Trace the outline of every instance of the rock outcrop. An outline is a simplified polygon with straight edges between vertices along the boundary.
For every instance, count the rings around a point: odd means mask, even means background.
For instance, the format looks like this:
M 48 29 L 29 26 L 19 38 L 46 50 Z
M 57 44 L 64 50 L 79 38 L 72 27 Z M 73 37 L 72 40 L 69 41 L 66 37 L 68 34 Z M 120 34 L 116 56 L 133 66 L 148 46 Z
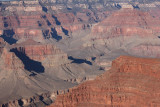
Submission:
M 10 50 L 6 48 L 3 48 L 3 53 L 2 51 L 1 60 L 2 58 L 1 62 L 4 61 L 3 63 L 3 67 L 2 68 L 10 70 L 20 70 L 20 69 L 24 70 L 24 66 L 22 62 L 15 54 L 15 53 L 10 52 Z
M 159 80 L 160 72 L 159 74 L 160 66 L 160 60 L 158 59 L 154 59 L 140 58 L 125 56 L 120 56 L 120 57 L 113 61 L 112 64 L 112 68 L 108 71 L 94 80 L 92 81 L 88 81 L 81 84 L 80 85 L 69 90 L 69 93 L 61 95 L 58 96 L 54 104 L 49 107 L 60 107 L 64 106 L 69 107 L 75 107 L 80 106 L 78 107 L 90 106 L 94 107 L 101 106 L 101 107 L 106 106 L 122 106 L 126 107 L 133 106 L 158 106 L 160 105 L 159 98 L 160 100 L 159 93 Z
M 151 11 L 143 11 L 145 10 L 123 8 L 117 11 L 113 12 L 107 17 L 102 21 L 99 23 L 94 25 L 91 30 L 91 33 L 87 35 L 87 36 L 83 38 L 84 43 L 83 47 L 92 47 L 102 51 L 106 50 L 105 51 L 106 54 L 107 52 L 106 58 L 108 54 L 114 57 L 118 57 L 120 55 L 129 55 L 151 57 L 159 57 L 159 49 L 157 49 L 160 45 L 160 41 L 159 36 L 160 32 L 160 21 L 159 16 L 153 15 L 155 13 L 151 13 Z M 114 55 L 116 51 L 117 55 L 114 56 Z
M 160 50 L 159 49 L 160 45 L 158 44 L 159 45 L 154 44 L 156 45 L 152 44 L 154 45 L 148 44 L 143 44 L 139 45 L 129 50 L 130 52 L 131 53 L 135 55 L 138 55 L 142 57 L 148 57 L 146 56 L 154 57 L 158 57 L 159 59 L 160 55 Z
M 160 33 L 159 30 L 160 28 L 159 23 L 160 25 L 160 21 L 158 17 L 155 17 L 155 18 L 148 13 L 146 12 L 135 9 L 122 9 L 114 13 L 94 27 L 92 30 L 92 35 L 101 35 L 102 37 L 103 38 L 108 38 L 120 36 L 139 36 L 143 37 L 156 35 Z M 100 38 L 102 38 L 101 37 L 97 36 Z
M 17 44 L 11 46 L 12 49 L 17 49 L 17 51 L 22 53 L 29 57 L 31 59 L 37 61 L 42 62 L 46 59 L 48 60 L 48 64 L 44 64 L 47 65 L 49 65 L 47 66 L 51 65 L 52 62 L 53 66 L 55 63 L 55 67 L 57 65 L 59 65 L 67 63 L 68 58 L 67 54 L 62 51 L 62 50 L 58 48 L 54 45 L 52 44 L 40 43 L 35 41 L 31 39 L 29 39 L 26 41 L 21 43 L 17 43 Z

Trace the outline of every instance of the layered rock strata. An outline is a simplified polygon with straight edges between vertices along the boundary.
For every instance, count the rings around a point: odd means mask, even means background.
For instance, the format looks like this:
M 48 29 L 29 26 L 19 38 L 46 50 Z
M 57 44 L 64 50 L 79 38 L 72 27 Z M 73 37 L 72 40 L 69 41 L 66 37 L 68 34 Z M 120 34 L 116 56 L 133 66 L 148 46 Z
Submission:
M 27 41 L 17 44 L 15 44 L 10 47 L 12 49 L 10 50 L 14 49 L 18 50 L 17 51 L 22 53 L 29 57 L 31 59 L 36 61 L 43 62 L 44 60 L 48 60 L 48 63 L 47 63 L 43 66 L 48 67 L 49 67 L 61 65 L 69 63 L 67 54 L 65 53 L 60 49 L 55 46 L 56 45 L 51 44 L 39 43 L 31 39 L 28 39 Z
M 108 106 L 122 106 L 126 107 L 133 106 L 158 106 L 160 105 L 159 98 L 160 100 L 159 93 L 159 75 L 160 77 L 159 68 L 160 60 L 158 59 L 150 59 L 140 58 L 125 56 L 120 56 L 120 57 L 113 61 L 112 64 L 112 68 L 108 71 L 94 80 L 92 81 L 88 81 L 81 84 L 80 85 L 69 90 L 69 93 L 60 95 L 57 98 L 55 102 L 51 107 L 56 107 L 56 106 L 60 107 L 64 106 L 69 107 L 75 107 L 80 106 L 78 107 L 90 106 L 95 107 L 99 106 L 103 107 Z
M 120 53 L 127 55 L 141 56 L 148 57 L 159 57 L 159 49 L 156 49 L 160 46 L 159 41 L 160 43 L 159 36 L 160 32 L 159 31 L 160 27 L 159 25 L 160 21 L 158 16 L 154 16 L 151 12 L 144 11 L 136 9 L 121 9 L 109 15 L 109 16 L 99 23 L 94 25 L 91 30 L 91 33 L 82 40 L 86 43 L 83 44 L 84 47 L 92 47 L 100 50 L 103 51 L 105 50 L 104 54 L 105 53 L 112 55 L 111 53 L 113 53 L 118 52 L 116 53 L 118 54 L 114 56 L 117 57 L 122 54 L 117 55 Z M 103 50 L 102 46 L 103 47 L 105 48 Z
M 134 9 L 122 9 L 114 13 L 110 16 L 101 22 L 92 29 L 93 34 L 96 35 L 100 34 L 101 35 L 105 35 L 106 38 L 121 36 L 141 36 L 143 37 L 156 35 L 160 33 L 159 31 L 160 27 L 159 25 L 160 21 L 158 17 L 155 17 L 155 18 L 148 13 L 146 12 L 141 11 Z
M 85 0 L 42 0 L 31 0 L 27 1 L 10 1 L 0 2 L 0 55 L 1 59 L 0 64 L 0 104 L 15 106 L 24 106 L 31 102 L 31 106 L 35 102 L 42 102 L 44 107 L 45 104 L 40 96 L 47 92 L 53 93 L 53 101 L 56 95 L 61 91 L 58 90 L 66 90 L 85 80 L 95 79 L 94 78 L 104 72 L 104 70 L 110 68 L 110 61 L 121 54 L 127 53 L 142 56 L 152 57 L 159 56 L 159 41 L 157 36 L 159 35 L 159 16 L 150 11 L 151 15 L 148 13 L 140 10 L 148 10 L 159 7 L 159 3 L 157 2 L 146 0 L 141 0 L 131 3 L 127 1 L 122 1 L 92 0 L 87 1 Z M 46 97 L 42 96 L 48 100 L 49 95 Z M 138 39 L 142 37 L 145 40 Z

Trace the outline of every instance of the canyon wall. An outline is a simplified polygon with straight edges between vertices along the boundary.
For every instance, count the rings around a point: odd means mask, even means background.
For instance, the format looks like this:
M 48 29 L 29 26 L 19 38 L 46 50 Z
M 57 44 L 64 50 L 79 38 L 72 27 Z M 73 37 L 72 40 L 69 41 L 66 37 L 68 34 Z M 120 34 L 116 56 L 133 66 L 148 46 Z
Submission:
M 160 4 L 158 1 L 142 0 L 136 0 L 132 2 L 128 2 L 127 0 L 118 1 L 114 0 L 109 1 L 107 0 L 45 0 L 31 0 L 27 1 L 21 0 L 23 1 L 10 1 L 0 2 L 0 55 L 1 59 L 0 64 L 0 104 L 4 106 L 23 106 L 38 103 L 44 106 L 52 102 L 59 93 L 64 93 L 70 88 L 86 80 L 93 80 L 96 76 L 101 74 L 111 66 L 111 61 L 120 55 L 124 55 L 124 54 L 137 56 L 150 57 L 159 57 L 159 51 L 160 42 L 159 38 L 160 22 L 158 13 Z M 112 87 L 106 87 L 98 90 L 99 86 L 93 87 L 89 85 L 79 89 L 82 93 L 73 95 L 76 96 L 72 99 L 72 95 L 68 95 L 70 99 L 65 101 L 76 101 L 71 105 L 75 106 L 79 101 L 83 101 L 88 106 L 86 101 L 90 101 L 89 107 L 97 97 L 98 98 L 96 104 L 104 105 L 103 101 L 107 101 L 107 104 L 112 105 L 113 100 L 117 101 L 117 105 L 121 101 L 131 102 L 128 98 L 118 95 L 114 95 L 111 93 L 103 96 L 104 100 L 100 101 L 102 93 L 98 94 L 99 90 L 103 91 L 104 89 L 110 90 L 104 92 L 110 92 L 115 91 L 114 85 L 119 86 L 115 83 L 111 85 L 109 82 L 105 83 Z M 146 67 L 141 61 L 140 65 L 130 66 L 134 63 L 126 63 L 129 61 L 125 61 L 127 66 L 118 67 L 122 70 L 118 71 L 125 75 L 124 71 L 130 72 L 130 69 L 136 70 L 135 67 L 143 73 L 139 74 L 142 75 L 157 77 L 154 73 L 142 72 L 148 69 Z M 116 59 L 115 66 L 119 66 L 118 60 Z M 106 82 L 113 79 L 107 76 Z M 92 89 L 93 94 L 89 92 L 90 88 Z M 46 98 L 49 103 L 43 102 Z M 141 99 L 138 103 L 144 103 Z M 99 77 L 95 80 L 100 82 L 99 78 Z M 66 105 L 70 103 L 66 102 L 63 104 Z M 136 101 L 138 100 L 133 100 L 133 105 Z M 51 100 L 52 93 L 54 98 Z M 116 71 L 115 77 L 121 78 L 116 75 Z M 153 70 L 152 66 L 149 70 Z M 76 97 L 81 95 L 84 97 Z M 87 93 L 83 92 L 84 89 Z M 126 57 L 121 59 L 127 59 Z M 124 79 L 128 79 L 126 76 Z M 142 70 L 141 66 L 144 67 Z
M 160 60 L 158 59 L 150 59 L 140 58 L 125 56 L 120 56 L 120 57 L 113 61 L 112 64 L 112 68 L 108 71 L 103 74 L 92 81 L 88 81 L 81 84 L 80 85 L 69 90 L 69 93 L 63 94 L 58 96 L 54 104 L 48 107 L 54 107 L 58 106 L 60 107 L 64 106 L 69 107 L 75 107 L 80 106 L 78 107 L 90 106 L 95 107 L 99 106 L 103 107 L 108 106 L 122 106 L 126 107 L 131 106 L 151 106 L 151 107 L 160 105 L 159 98 L 160 100 L 159 93 L 159 75 L 160 77 L 159 68 Z

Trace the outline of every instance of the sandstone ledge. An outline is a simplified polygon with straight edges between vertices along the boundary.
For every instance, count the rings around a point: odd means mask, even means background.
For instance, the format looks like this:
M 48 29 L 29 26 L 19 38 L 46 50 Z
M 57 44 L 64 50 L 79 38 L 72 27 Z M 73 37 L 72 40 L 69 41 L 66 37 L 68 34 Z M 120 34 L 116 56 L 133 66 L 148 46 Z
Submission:
M 149 106 L 151 107 L 160 105 L 159 88 L 160 85 L 158 75 L 159 77 L 160 65 L 160 60 L 158 59 L 139 58 L 126 56 L 121 56 L 112 62 L 112 67 L 109 71 L 98 77 L 94 80 L 92 81 L 88 81 L 79 85 L 79 86 L 72 88 L 67 94 L 59 95 L 56 100 L 54 104 L 49 107 L 63 107 L 61 106 L 70 107 L 82 107 L 86 106 L 91 107 L 95 107 L 102 106 L 100 107 L 111 106 L 121 106 L 125 107 L 136 106 Z

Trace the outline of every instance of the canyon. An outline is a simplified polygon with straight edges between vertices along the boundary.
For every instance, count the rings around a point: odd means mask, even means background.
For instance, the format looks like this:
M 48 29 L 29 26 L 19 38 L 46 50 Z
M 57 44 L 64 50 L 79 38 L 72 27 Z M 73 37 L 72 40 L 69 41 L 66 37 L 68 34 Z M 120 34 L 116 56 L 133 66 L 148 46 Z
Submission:
M 94 80 L 88 81 L 81 84 L 69 90 L 69 92 L 58 96 L 54 104 L 48 107 L 51 107 L 83 107 L 95 107 L 102 106 L 100 107 L 113 106 L 122 106 L 124 107 L 139 106 L 143 107 L 148 106 L 152 107 L 154 106 L 158 106 L 160 105 L 159 98 L 160 100 L 159 93 L 159 74 L 160 76 L 159 69 L 160 59 L 139 58 L 135 57 L 124 56 L 120 56 L 112 62 L 112 66 L 110 70 L 99 76 Z
M 158 60 L 145 59 L 137 58 L 135 57 L 160 58 L 160 36 L 160 19 L 159 10 L 160 2 L 156 0 L 134 0 L 129 2 L 125 0 L 120 1 L 112 0 L 31 0 L 9 1 L 3 0 L 5 1 L 0 1 L 0 58 L 1 56 L 0 65 L 0 106 L 5 107 L 38 107 L 40 106 L 45 107 L 55 102 L 54 106 L 69 106 L 70 103 L 73 106 L 105 106 L 105 104 L 112 106 L 130 104 L 133 96 L 136 96 L 137 100 L 133 100 L 133 105 L 154 105 L 149 98 L 146 100 L 148 103 L 138 99 L 144 99 L 146 98 L 134 95 L 137 91 L 130 90 L 133 95 L 128 97 L 127 91 L 129 86 L 123 87 L 119 84 L 133 85 L 133 88 L 140 88 L 131 82 L 136 82 L 138 77 L 143 77 L 141 81 L 147 81 L 151 83 L 146 76 L 151 76 L 151 81 L 159 83 L 153 77 L 158 78 L 157 70 L 152 69 L 152 64 L 158 68 Z M 124 95 L 114 94 L 111 92 L 120 91 Z M 143 86 L 144 84 L 140 82 L 138 86 Z M 107 96 L 102 96 L 104 91 Z M 117 87 L 117 89 L 113 88 L 113 91 L 110 87 Z M 118 57 L 122 55 L 128 55 L 126 56 Z M 125 79 L 120 82 L 119 79 Z M 126 57 L 128 56 L 136 56 L 134 57 Z M 135 66 L 131 66 L 134 62 Z M 129 80 L 130 76 L 133 80 Z M 143 66 L 143 61 L 146 63 Z M 148 89 L 147 84 L 145 89 Z M 146 92 L 146 97 L 149 96 Z M 128 83 L 124 81 L 130 81 Z M 100 99 L 104 99 L 101 102 Z M 139 100 L 137 104 L 135 102 Z M 103 88 L 103 83 L 105 84 Z M 76 88 L 71 88 L 76 86 Z M 84 101 L 89 101 L 88 103 Z

